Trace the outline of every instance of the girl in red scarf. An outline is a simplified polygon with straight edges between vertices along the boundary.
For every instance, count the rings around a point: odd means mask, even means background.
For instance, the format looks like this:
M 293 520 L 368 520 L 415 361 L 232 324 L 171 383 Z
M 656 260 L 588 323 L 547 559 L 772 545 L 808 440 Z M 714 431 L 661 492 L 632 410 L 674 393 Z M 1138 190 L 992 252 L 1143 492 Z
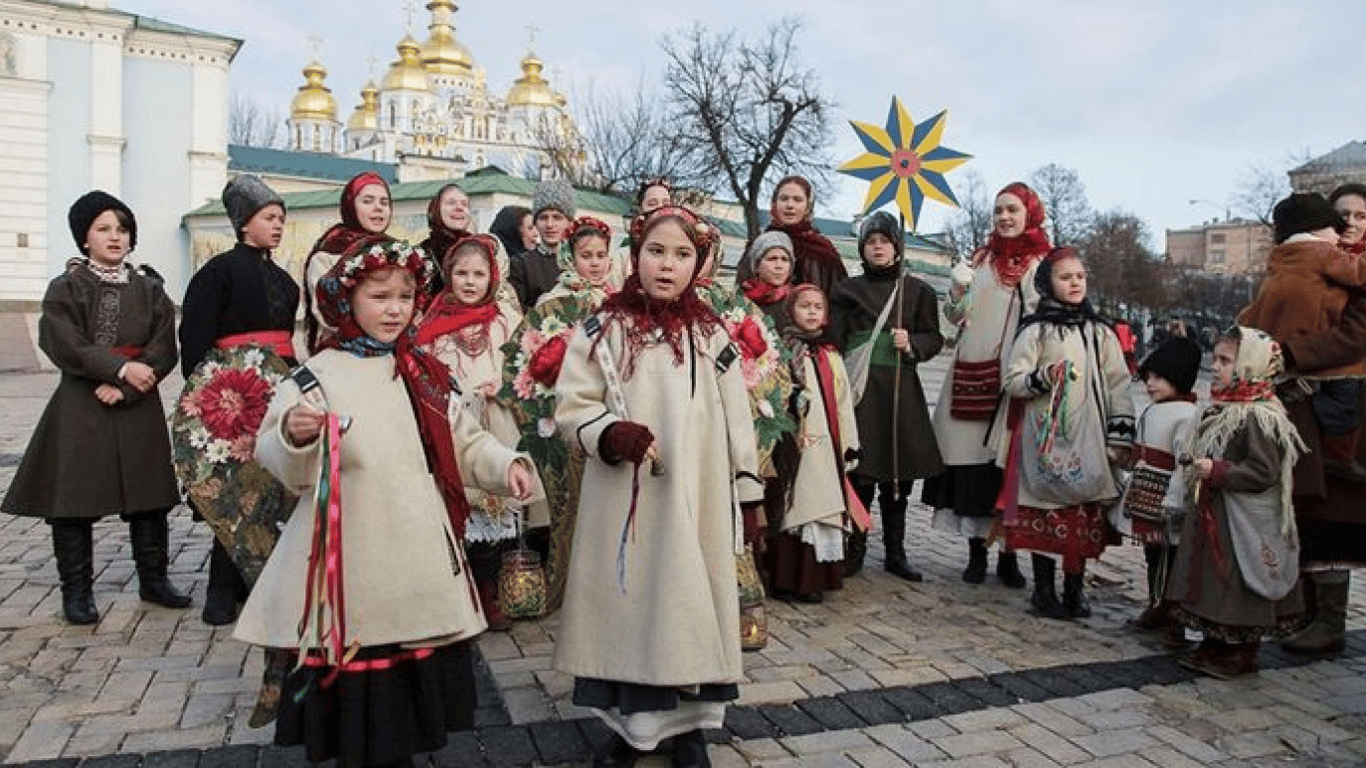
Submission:
M 813 222 L 815 203 L 814 191 L 810 182 L 801 176 L 786 176 L 775 187 L 771 201 L 769 231 L 782 232 L 792 241 L 794 262 L 792 277 L 793 284 L 808 283 L 816 285 L 829 297 L 835 285 L 848 276 L 843 260 L 831 241 L 817 230 Z M 743 261 L 737 272 L 737 281 L 744 281 L 753 276 L 749 268 Z
M 793 263 L 793 245 L 791 240 L 784 232 L 770 231 L 762 234 L 751 243 L 745 255 L 744 262 L 753 276 L 740 283 L 741 291 L 767 314 L 780 329 L 788 325 L 791 319 L 784 304 L 792 289 Z
M 238 640 L 295 653 L 300 666 L 284 680 L 274 741 L 281 745 L 303 744 L 309 761 L 336 759 L 339 766 L 412 766 L 410 755 L 442 748 L 447 732 L 473 724 L 474 684 L 470 643 L 487 625 L 461 547 L 469 512 L 464 483 L 525 499 L 533 489 L 529 461 L 502 445 L 455 404 L 448 368 L 415 345 L 411 321 L 429 276 L 422 252 L 398 240 L 365 247 L 339 261 L 318 281 L 316 300 L 325 321 L 337 331 L 306 364 L 319 386 L 305 395 L 293 379 L 280 383 L 257 435 L 256 456 L 262 465 L 301 497 L 235 626 Z
M 375 172 L 363 172 L 350 180 L 343 189 L 339 204 L 341 221 L 328 229 L 315 243 L 304 265 L 305 326 L 309 353 L 317 352 L 333 329 L 322 317 L 314 295 L 319 280 L 344 256 L 349 256 L 370 245 L 392 239 L 384 234 L 392 220 L 391 198 L 387 182 Z
M 436 295 L 417 327 L 415 342 L 447 365 L 461 388 L 464 407 L 505 446 L 516 447 L 519 437 L 517 425 L 509 409 L 494 396 L 500 384 L 504 360 L 503 347 L 522 318 L 515 306 L 495 300 L 500 274 L 496 260 L 497 242 L 491 235 L 467 235 L 454 243 L 444 255 L 445 288 Z M 512 620 L 504 614 L 498 602 L 497 578 L 502 554 L 513 546 L 522 527 L 523 502 L 468 487 L 467 492 L 472 511 L 466 537 L 478 587 L 492 630 L 509 630 Z M 533 504 L 528 524 L 536 527 L 550 524 L 544 503 Z

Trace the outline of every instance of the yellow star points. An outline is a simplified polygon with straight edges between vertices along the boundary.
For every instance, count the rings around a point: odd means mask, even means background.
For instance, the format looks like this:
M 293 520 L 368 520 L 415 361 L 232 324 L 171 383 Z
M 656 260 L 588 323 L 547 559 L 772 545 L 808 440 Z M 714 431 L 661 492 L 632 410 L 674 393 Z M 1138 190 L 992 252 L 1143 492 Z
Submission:
M 866 152 L 840 166 L 837 170 L 870 182 L 863 209 L 868 213 L 894 199 L 912 232 L 926 196 L 957 208 L 958 202 L 943 175 L 968 161 L 972 156 L 940 145 L 947 117 L 946 110 L 917 125 L 895 95 L 884 128 L 860 121 L 849 121 Z

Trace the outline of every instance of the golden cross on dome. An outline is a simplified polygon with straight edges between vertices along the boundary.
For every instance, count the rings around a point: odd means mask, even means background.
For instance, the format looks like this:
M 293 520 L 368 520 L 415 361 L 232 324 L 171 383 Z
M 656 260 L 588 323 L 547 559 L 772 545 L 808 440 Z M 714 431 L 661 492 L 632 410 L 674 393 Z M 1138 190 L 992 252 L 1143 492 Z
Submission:
M 376 71 L 376 66 L 379 60 L 372 54 L 368 56 L 366 60 L 370 76 L 373 77 Z
M 526 27 L 528 34 L 528 49 L 534 49 L 536 34 L 540 29 L 533 23 L 529 23 Z
M 416 9 L 416 6 L 413 0 L 405 0 L 402 6 L 406 12 L 407 19 L 406 24 L 407 30 L 411 32 L 413 20 L 413 15 Z
M 306 38 L 310 49 L 311 55 L 314 60 L 320 60 L 322 53 L 323 39 L 320 35 L 314 34 Z

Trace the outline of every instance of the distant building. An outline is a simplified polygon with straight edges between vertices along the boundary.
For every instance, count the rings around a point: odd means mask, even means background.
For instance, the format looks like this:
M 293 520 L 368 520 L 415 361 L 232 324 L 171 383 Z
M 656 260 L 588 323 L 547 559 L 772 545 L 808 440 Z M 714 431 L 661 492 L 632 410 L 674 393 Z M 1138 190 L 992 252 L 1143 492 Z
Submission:
M 1211 274 L 1234 275 L 1259 275 L 1265 268 L 1272 241 L 1270 228 L 1260 222 L 1239 219 L 1212 221 L 1189 229 L 1166 230 L 1166 258 L 1174 265 L 1198 269 Z
M 95 187 L 124 199 L 138 219 L 138 246 L 131 259 L 152 265 L 165 276 L 173 297 L 181 290 L 191 270 L 180 216 L 220 194 L 226 175 L 226 124 L 229 67 L 242 41 L 109 8 L 107 0 L 0 0 L 0 167 L 6 171 L 0 197 L 0 300 L 32 302 L 42 299 L 47 283 L 77 251 L 65 217 L 71 201 Z
M 453 178 L 493 164 L 523 175 L 554 175 L 551 153 L 560 158 L 585 157 L 578 131 L 566 108 L 566 98 L 552 88 L 543 75 L 544 63 L 531 51 L 520 61 L 521 75 L 505 93 L 488 88 L 484 69 L 478 67 L 469 49 L 456 38 L 454 20 L 457 4 L 451 0 L 432 0 L 425 5 L 431 13 L 428 38 L 422 44 L 406 33 L 396 46 L 398 55 L 376 85 L 373 79 L 358 90 L 359 102 L 343 125 L 335 96 L 325 84 L 327 69 L 315 60 L 303 68 L 304 82 L 292 100 L 287 127 L 288 149 L 397 165 L 400 182 Z
M 1327 195 L 1336 187 L 1349 182 L 1366 183 L 1366 141 L 1350 141 L 1345 144 L 1288 172 L 1290 183 L 1293 189 L 1298 192 L 1317 192 Z

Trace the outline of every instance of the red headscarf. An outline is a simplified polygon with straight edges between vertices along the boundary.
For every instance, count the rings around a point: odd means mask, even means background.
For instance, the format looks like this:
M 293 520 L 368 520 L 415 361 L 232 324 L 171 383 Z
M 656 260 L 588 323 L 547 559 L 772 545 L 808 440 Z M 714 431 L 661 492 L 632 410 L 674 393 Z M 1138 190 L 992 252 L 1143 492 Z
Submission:
M 389 188 L 387 182 L 375 172 L 364 172 L 352 178 L 343 189 L 339 204 L 341 222 L 333 226 L 322 235 L 314 246 L 313 251 L 324 251 L 330 253 L 343 253 L 358 240 L 377 234 L 369 232 L 361 225 L 356 208 L 356 199 L 364 187 L 371 185 L 381 185 L 388 194 Z
M 630 251 L 633 269 L 621 290 L 607 299 L 599 310 L 605 324 L 614 320 L 623 321 L 628 349 L 631 353 L 623 375 L 628 377 L 637 352 L 654 341 L 657 331 L 673 350 L 675 361 L 681 363 L 684 357 L 683 338 L 684 333 L 705 333 L 721 326 L 721 321 L 709 305 L 701 299 L 694 287 L 705 260 L 705 255 L 715 244 L 717 237 L 714 228 L 688 209 L 678 206 L 664 206 L 641 217 L 640 238 L 633 237 Z M 639 276 L 640 252 L 651 231 L 664 221 L 672 221 L 680 225 L 697 253 L 690 282 L 676 300 L 667 302 L 653 298 L 645 292 Z
M 496 258 L 497 242 L 493 236 L 484 234 L 467 235 L 455 242 L 446 252 L 442 259 L 442 271 L 447 273 L 454 264 L 457 252 L 467 245 L 477 246 L 477 253 L 485 258 L 490 276 L 489 285 L 483 297 L 473 304 L 464 304 L 455 296 L 454 286 L 449 283 L 435 296 L 417 328 L 415 341 L 419 344 L 429 344 L 439 337 L 473 327 L 481 327 L 486 334 L 489 325 L 500 315 L 496 299 L 496 291 L 500 276 Z
M 813 223 L 815 196 L 811 183 L 803 177 L 793 175 L 784 177 L 776 184 L 771 200 L 769 230 L 785 232 L 792 241 L 794 249 L 793 279 L 810 279 L 810 275 L 803 265 L 808 262 L 816 262 L 833 271 L 840 277 L 848 276 L 842 259 L 831 241 L 817 230 Z M 777 200 L 780 189 L 789 183 L 795 184 L 804 190 L 808 198 L 808 207 L 802 219 L 794 224 L 780 224 L 777 215 Z
M 443 186 L 429 202 L 427 207 L 426 216 L 429 227 L 429 235 L 422 244 L 432 258 L 440 262 L 445 254 L 459 241 L 469 234 L 468 230 L 453 229 L 446 224 L 441 216 L 441 201 L 448 191 L 453 189 L 465 194 L 458 185 L 451 183 Z M 445 272 L 444 265 L 440 265 L 443 273 Z M 440 278 L 444 281 L 444 274 Z
M 988 241 L 984 257 L 978 257 L 977 264 L 984 259 L 989 261 L 1002 285 L 1013 288 L 1034 263 L 1051 250 L 1050 240 L 1042 227 L 1046 214 L 1042 201 L 1032 189 L 1022 182 L 1013 182 L 997 193 L 997 198 L 1004 194 L 1010 194 L 1020 199 L 1026 210 L 1026 223 L 1024 231 L 1018 236 L 1006 239 L 993 230 Z
M 452 391 L 451 375 L 447 366 L 434 356 L 424 352 L 414 344 L 415 332 L 411 325 L 390 348 L 371 339 L 355 320 L 351 305 L 352 291 L 369 275 L 380 270 L 396 268 L 411 273 L 420 287 L 430 281 L 430 264 L 421 251 L 401 241 L 391 240 L 375 244 L 337 262 L 318 282 L 316 290 L 318 306 L 326 321 L 338 329 L 335 335 L 324 341 L 323 348 L 341 349 L 360 356 L 375 356 L 392 353 L 395 360 L 395 375 L 403 379 L 418 426 L 429 468 L 440 491 L 456 535 L 463 536 L 469 508 L 458 464 L 448 412 Z

